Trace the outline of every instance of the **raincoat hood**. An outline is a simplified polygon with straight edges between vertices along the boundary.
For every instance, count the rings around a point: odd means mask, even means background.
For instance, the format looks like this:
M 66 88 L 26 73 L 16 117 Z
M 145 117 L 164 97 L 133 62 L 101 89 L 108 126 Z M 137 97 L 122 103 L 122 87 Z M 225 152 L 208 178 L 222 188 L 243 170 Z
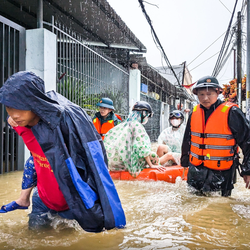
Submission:
M 107 159 L 106 152 L 101 137 L 97 132 L 90 118 L 84 110 L 61 95 L 53 91 L 44 92 L 44 83 L 41 78 L 30 72 L 19 72 L 10 77 L 0 89 L 0 103 L 15 109 L 32 111 L 42 119 L 35 126 L 31 127 L 32 132 L 42 149 L 47 159 L 50 164 L 58 184 L 71 211 L 74 219 L 76 219 L 83 229 L 90 232 L 99 232 L 104 229 L 120 228 L 125 226 L 126 222 L 125 215 L 116 189 L 107 169 Z
M 62 111 L 62 106 L 59 105 L 58 102 L 50 98 L 45 94 L 44 81 L 39 77 L 33 73 L 25 71 L 21 71 L 11 76 L 0 89 L 0 102 L 6 106 L 16 109 L 21 110 L 29 110 L 33 112 L 52 128 L 56 127 L 60 120 L 60 115 Z

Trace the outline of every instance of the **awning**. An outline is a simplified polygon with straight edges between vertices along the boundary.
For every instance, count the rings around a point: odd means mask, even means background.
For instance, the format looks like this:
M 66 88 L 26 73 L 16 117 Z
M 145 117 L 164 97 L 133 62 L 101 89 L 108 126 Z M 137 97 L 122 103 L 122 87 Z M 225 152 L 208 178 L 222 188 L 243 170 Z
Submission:
M 94 45 L 102 46 L 110 48 L 121 48 L 139 52 L 146 52 L 146 48 L 125 24 L 112 8 L 106 0 L 43 0 L 43 20 L 49 23 L 52 23 L 52 16 L 67 28 L 76 32 L 82 35 L 86 41 L 90 42 Z M 37 0 L 0 0 L 0 14 L 28 29 L 35 28 L 37 27 Z

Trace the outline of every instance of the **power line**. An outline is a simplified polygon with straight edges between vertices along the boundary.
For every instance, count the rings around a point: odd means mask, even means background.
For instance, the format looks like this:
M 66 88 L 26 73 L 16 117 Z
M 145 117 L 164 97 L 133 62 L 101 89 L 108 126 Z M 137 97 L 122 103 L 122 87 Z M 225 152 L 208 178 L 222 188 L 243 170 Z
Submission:
M 143 1 L 148 4 L 156 7 L 159 8 L 158 5 L 150 3 L 146 1 Z
M 217 41 L 227 32 L 222 32 L 224 33 L 220 36 L 210 45 L 204 50 L 196 57 L 186 66 L 188 66 L 193 62 L 201 55 L 209 48 Z
M 219 51 L 213 55 L 198 65 L 189 71 L 191 71 L 195 69 L 210 59 L 219 53 L 221 51 Z
M 233 47 L 232 47 L 227 55 L 226 57 L 225 55 L 225 59 L 222 61 L 220 69 L 221 72 L 221 70 L 224 66 L 228 60 L 231 55 L 232 51 L 233 51 Z
M 215 67 L 212 74 L 213 76 L 217 76 L 219 72 L 219 70 L 221 63 L 222 57 L 224 50 L 228 37 L 230 30 L 231 26 L 235 11 L 238 0 L 236 0 L 231 18 L 227 29 L 226 34 L 224 38 L 222 46 L 217 60 L 216 63 Z
M 176 75 L 175 71 L 174 71 L 170 62 L 168 59 L 168 58 L 162 46 L 154 29 L 150 18 L 146 12 L 143 2 L 143 0 L 138 0 L 142 9 L 143 14 L 145 15 L 146 19 L 149 24 L 151 28 L 151 31 L 153 36 L 154 42 L 158 44 L 157 46 L 159 46 L 161 50 L 161 51 L 163 54 L 163 56 L 168 66 L 171 70 L 173 73 L 173 74 L 177 80 L 178 83 L 181 87 L 181 85 L 177 76 Z
M 222 57 L 221 58 L 221 62 L 217 70 L 217 72 L 218 72 L 216 76 L 217 76 L 225 64 L 227 60 L 228 60 L 230 55 L 232 51 L 234 46 L 235 46 L 236 42 L 232 43 L 232 39 L 236 31 L 235 32 L 235 28 L 234 30 L 231 34 L 230 40 L 229 41 L 227 45 L 227 47 Z M 228 54 L 227 53 L 229 49 L 229 48 L 231 44 L 231 48 Z
M 225 6 L 223 2 L 221 2 L 221 0 L 218 1 L 229 11 L 230 15 L 231 13 L 231 11 Z

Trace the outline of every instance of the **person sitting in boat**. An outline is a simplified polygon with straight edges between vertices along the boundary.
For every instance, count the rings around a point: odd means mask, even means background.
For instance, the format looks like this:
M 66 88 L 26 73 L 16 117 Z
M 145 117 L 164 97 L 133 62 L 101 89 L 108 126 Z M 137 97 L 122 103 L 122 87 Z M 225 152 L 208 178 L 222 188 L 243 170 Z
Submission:
M 107 132 L 111 129 L 117 125 L 121 122 L 121 117 L 117 115 L 113 112 L 115 109 L 113 105 L 113 101 L 109 98 L 103 98 L 96 104 L 99 108 L 99 112 L 96 113 L 93 119 L 93 123 L 98 133 L 101 135 L 103 141 Z
M 170 113 L 169 117 L 169 121 L 171 126 L 163 130 L 158 138 L 158 143 L 157 154 L 160 158 L 160 164 L 164 166 L 171 166 L 175 164 L 180 165 L 181 149 L 181 147 L 185 130 L 185 125 L 183 124 L 184 120 L 184 116 L 182 112 L 179 110 L 174 110 Z
M 109 131 L 106 135 L 104 140 L 104 144 L 106 151 L 108 159 L 108 166 L 110 171 L 117 171 L 124 170 L 129 171 L 132 176 L 137 177 L 141 171 L 145 168 L 155 168 L 161 171 L 163 167 L 159 165 L 159 159 L 156 154 L 151 152 L 151 144 L 150 139 L 143 125 L 147 124 L 148 118 L 153 117 L 153 112 L 150 104 L 144 101 L 137 101 L 133 107 L 131 112 L 126 120 Z

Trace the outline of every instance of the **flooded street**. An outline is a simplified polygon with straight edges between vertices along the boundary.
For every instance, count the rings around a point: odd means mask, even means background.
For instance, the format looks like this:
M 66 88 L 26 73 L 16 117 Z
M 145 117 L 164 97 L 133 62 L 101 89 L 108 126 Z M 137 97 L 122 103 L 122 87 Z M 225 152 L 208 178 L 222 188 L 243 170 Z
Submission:
M 186 182 L 179 180 L 174 184 L 163 182 L 121 181 L 115 181 L 126 215 L 127 221 L 126 228 L 121 230 L 111 230 L 96 234 L 84 232 L 76 222 L 64 220 L 57 218 L 53 221 L 53 229 L 37 232 L 28 230 L 27 226 L 29 210 L 18 210 L 4 214 L 0 214 L 0 249 L 51 249 L 55 250 L 64 249 L 90 249 L 107 249 L 111 250 L 124 249 L 250 249 L 250 191 L 245 189 L 243 181 L 239 177 L 231 198 L 224 198 L 217 195 L 209 197 L 196 196 L 188 192 Z M 17 198 L 20 192 L 22 172 L 16 172 L 0 176 L 0 205 L 6 204 Z

